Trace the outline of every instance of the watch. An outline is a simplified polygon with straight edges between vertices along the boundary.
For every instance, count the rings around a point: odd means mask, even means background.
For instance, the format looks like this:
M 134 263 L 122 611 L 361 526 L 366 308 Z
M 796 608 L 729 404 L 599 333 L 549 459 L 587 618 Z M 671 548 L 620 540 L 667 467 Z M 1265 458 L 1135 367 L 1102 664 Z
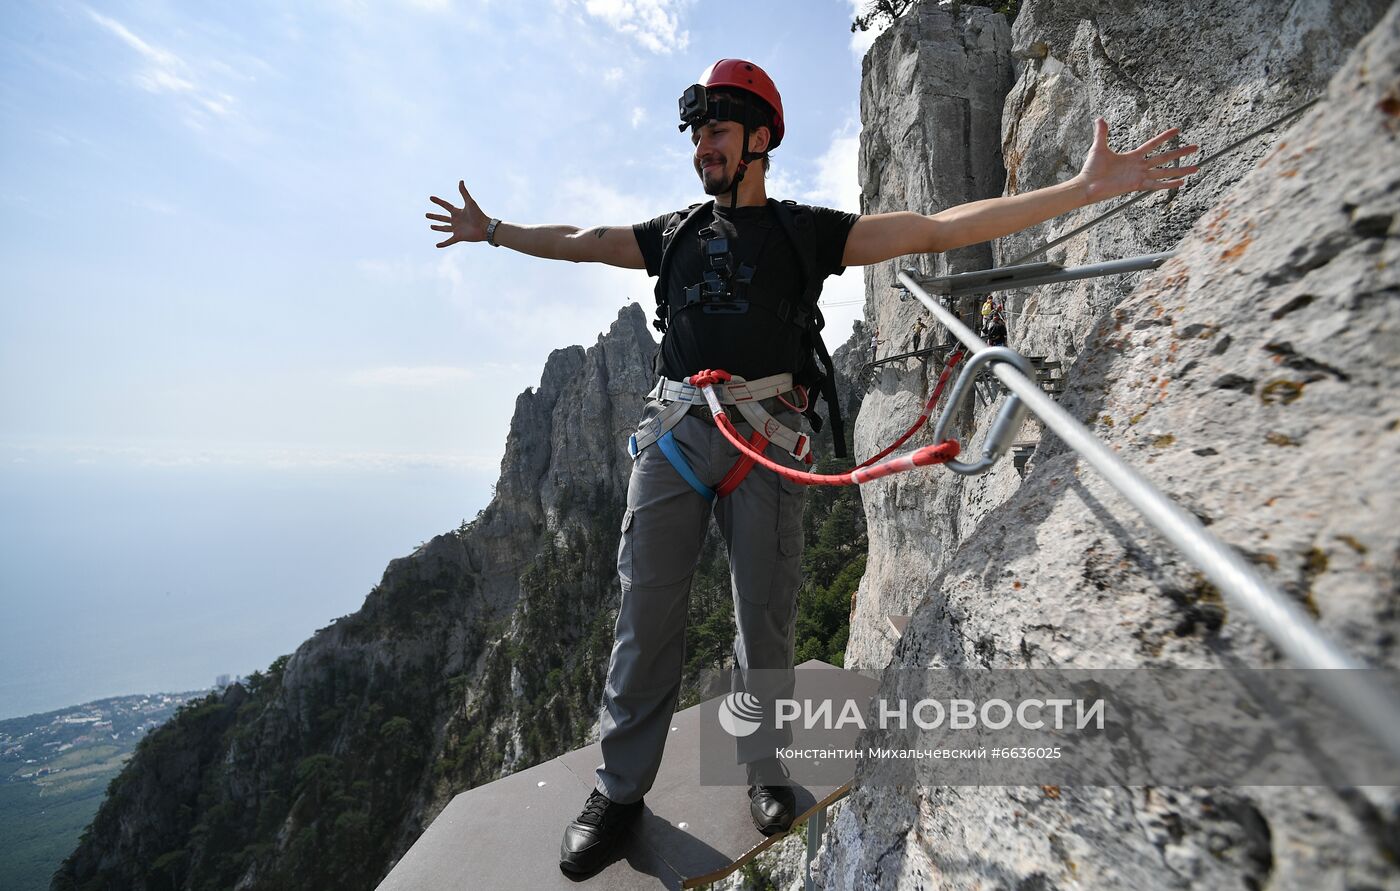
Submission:
M 494 239 L 496 229 L 501 222 L 500 218 L 492 218 L 489 222 L 486 231 L 485 238 L 486 242 L 492 246 L 499 246 Z

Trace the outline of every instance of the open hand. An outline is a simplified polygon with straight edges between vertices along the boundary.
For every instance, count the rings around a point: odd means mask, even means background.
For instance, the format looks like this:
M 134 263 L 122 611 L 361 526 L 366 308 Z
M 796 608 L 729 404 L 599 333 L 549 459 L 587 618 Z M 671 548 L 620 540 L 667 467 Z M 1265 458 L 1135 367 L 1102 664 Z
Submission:
M 430 225 L 431 230 L 453 233 L 448 239 L 435 245 L 442 248 L 458 242 L 479 242 L 485 240 L 487 226 L 490 220 L 482 211 L 466 189 L 464 181 L 459 181 L 459 189 L 464 205 L 460 208 L 455 207 L 447 201 L 432 195 L 429 200 L 448 211 L 447 215 L 430 212 L 424 215 L 430 220 L 438 221 L 446 225 Z
M 1153 155 L 1154 151 L 1179 134 L 1179 128 L 1167 129 L 1130 152 L 1116 153 L 1108 145 L 1108 125 L 1105 119 L 1099 117 L 1095 123 L 1094 141 L 1079 175 L 1086 187 L 1086 196 L 1091 203 L 1131 192 L 1175 188 L 1182 184 L 1186 176 L 1197 172 L 1198 166 L 1170 166 L 1173 161 L 1199 150 L 1199 145 L 1190 145 Z

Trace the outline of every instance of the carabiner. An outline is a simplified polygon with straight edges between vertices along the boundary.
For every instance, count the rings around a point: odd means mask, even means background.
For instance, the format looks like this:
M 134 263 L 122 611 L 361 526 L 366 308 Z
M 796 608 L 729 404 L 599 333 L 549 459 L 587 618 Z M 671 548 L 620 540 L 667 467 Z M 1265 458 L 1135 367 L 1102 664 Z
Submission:
M 981 366 L 988 363 L 1007 362 L 1013 365 L 1029 379 L 1035 380 L 1034 369 L 1026 358 L 1008 347 L 990 347 L 974 354 L 966 362 L 933 432 L 933 442 L 944 442 L 955 415 L 971 391 Z M 1022 424 L 1027 410 L 1021 399 L 1012 392 L 1007 398 L 994 421 L 987 435 L 981 458 L 971 464 L 953 460 L 946 463 L 947 468 L 962 475 L 974 475 L 986 471 L 1005 453 Z

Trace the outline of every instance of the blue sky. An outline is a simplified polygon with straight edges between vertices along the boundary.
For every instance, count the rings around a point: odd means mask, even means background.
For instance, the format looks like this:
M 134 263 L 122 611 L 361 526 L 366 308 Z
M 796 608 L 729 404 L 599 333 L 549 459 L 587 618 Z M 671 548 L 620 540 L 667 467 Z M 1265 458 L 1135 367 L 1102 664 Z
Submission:
M 851 1 L 763 3 L 612 0 L 460 3 L 453 0 L 211 4 L 160 2 L 7 2 L 1 56 L 0 277 L 0 459 L 148 464 L 234 464 L 253 467 L 443 465 L 495 475 L 514 396 L 535 382 L 550 349 L 593 341 L 629 299 L 649 305 L 651 281 L 639 272 L 551 263 L 471 244 L 438 251 L 424 218 L 429 193 L 451 197 L 462 178 L 486 211 L 514 222 L 631 224 L 698 199 L 687 139 L 674 124 L 676 95 L 715 57 L 750 57 L 770 70 L 784 95 L 789 132 L 770 176 L 770 193 L 855 210 L 860 46 L 850 33 Z M 861 276 L 854 270 L 828 288 L 832 341 L 843 339 L 860 308 Z
M 475 514 L 491 495 L 516 395 L 535 384 L 550 350 L 594 341 L 630 300 L 651 308 L 651 280 L 639 272 L 542 261 L 477 244 L 439 250 L 424 215 L 463 178 L 487 213 L 524 223 L 631 224 L 700 200 L 688 139 L 675 128 L 676 98 L 716 57 L 749 57 L 769 69 L 784 95 L 788 133 L 770 175 L 769 194 L 856 210 L 860 57 L 871 36 L 850 34 L 851 0 L 751 4 L 673 0 L 552 0 L 466 3 L 443 0 L 208 3 L 9 0 L 0 17 L 0 717 L 122 693 L 189 689 L 265 666 L 335 617 L 356 610 L 388 561 Z M 861 312 L 862 277 L 856 269 L 827 284 L 832 347 Z

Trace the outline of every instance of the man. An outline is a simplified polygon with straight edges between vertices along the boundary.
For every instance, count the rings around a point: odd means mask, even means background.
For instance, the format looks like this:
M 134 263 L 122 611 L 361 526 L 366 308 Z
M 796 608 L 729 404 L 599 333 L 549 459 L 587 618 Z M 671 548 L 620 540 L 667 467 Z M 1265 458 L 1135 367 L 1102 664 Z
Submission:
M 862 216 L 821 208 L 791 208 L 769 201 L 764 185 L 769 153 L 786 133 L 781 98 L 769 76 L 749 61 L 726 59 L 713 64 L 681 98 L 682 131 L 690 127 L 694 168 L 713 204 L 627 227 L 530 226 L 507 223 L 484 213 L 459 181 L 462 207 L 431 197 L 447 214 L 427 213 L 435 231 L 451 233 L 438 247 L 484 241 L 538 257 L 643 269 L 657 277 L 663 340 L 655 369 L 661 377 L 631 443 L 634 458 L 618 560 L 622 594 L 604 698 L 601 743 L 604 762 L 582 813 L 564 832 L 560 866 L 570 873 L 587 874 L 602 866 L 639 812 L 658 770 L 681 680 L 687 595 L 712 510 L 728 546 L 736 612 L 735 687 L 766 704 L 791 686 L 796 595 L 800 580 L 802 490 L 763 467 L 752 468 L 735 487 L 736 455 L 684 379 L 702 369 L 724 369 L 751 388 L 740 433 L 771 439 L 767 455 L 789 467 L 802 467 L 806 436 L 796 433 L 806 395 L 793 381 L 811 355 L 810 323 L 816 309 L 800 303 L 816 291 L 801 280 L 814 268 L 817 278 L 905 255 L 940 252 L 1001 237 L 1096 201 L 1137 190 L 1172 188 L 1196 168 L 1162 166 L 1197 149 L 1196 145 L 1151 155 L 1177 133 L 1170 129 L 1129 153 L 1112 153 L 1107 144 L 1107 122 L 1097 120 L 1093 145 L 1078 176 L 1036 192 L 969 203 L 926 216 L 911 211 Z M 750 814 L 761 832 L 785 831 L 793 820 L 794 799 L 772 750 L 774 738 L 758 733 L 738 740 L 739 761 L 748 765 Z M 805 217 L 807 245 L 815 241 L 816 263 L 807 263 L 791 222 L 798 213 Z

